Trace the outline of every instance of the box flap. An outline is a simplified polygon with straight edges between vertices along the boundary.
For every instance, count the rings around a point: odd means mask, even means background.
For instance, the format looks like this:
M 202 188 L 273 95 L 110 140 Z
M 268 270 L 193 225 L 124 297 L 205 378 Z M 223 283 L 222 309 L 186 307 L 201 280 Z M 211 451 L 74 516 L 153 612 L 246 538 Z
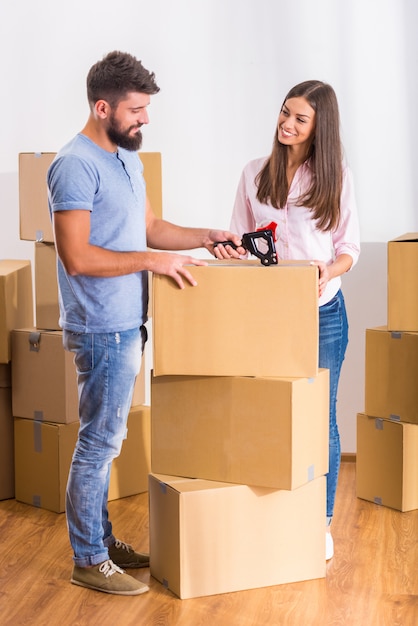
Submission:
M 418 240 L 418 233 L 410 232 L 412 233 L 407 233 L 391 240 L 387 243 L 402 242 L 417 242 Z

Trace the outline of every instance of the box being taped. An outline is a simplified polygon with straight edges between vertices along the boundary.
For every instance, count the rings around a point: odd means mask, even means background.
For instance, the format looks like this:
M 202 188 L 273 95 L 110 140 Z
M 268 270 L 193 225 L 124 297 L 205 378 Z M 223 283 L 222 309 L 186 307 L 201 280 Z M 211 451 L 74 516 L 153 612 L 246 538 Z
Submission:
M 294 491 L 280 491 L 225 483 L 151 474 L 149 478 L 150 540 L 150 574 L 182 599 L 198 597 L 325 577 L 325 534 L 324 530 L 325 492 L 325 477 L 321 477 Z
M 290 378 L 169 376 L 153 377 L 151 383 L 152 449 L 152 472 L 157 473 L 252 485 L 278 489 L 294 489 L 328 472 L 329 388 L 329 371 L 322 368 L 316 378 Z
M 198 284 L 194 288 L 185 281 L 185 289 L 180 289 L 170 277 L 153 275 L 153 367 L 155 376 L 170 374 L 233 376 L 311 377 L 318 374 L 318 268 L 305 262 L 264 266 L 257 261 L 238 261 L 232 262 L 210 261 L 207 266 L 187 266 Z
M 407 511 L 418 509 L 418 424 L 398 423 L 383 419 L 371 417 L 364 414 L 358 414 L 357 421 L 356 491 L 357 497 L 401 511 Z

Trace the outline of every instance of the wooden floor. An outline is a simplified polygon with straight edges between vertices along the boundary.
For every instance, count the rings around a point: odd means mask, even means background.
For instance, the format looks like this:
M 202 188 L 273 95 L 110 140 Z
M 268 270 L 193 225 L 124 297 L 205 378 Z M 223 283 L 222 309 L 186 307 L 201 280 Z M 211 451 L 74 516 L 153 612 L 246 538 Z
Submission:
M 119 597 L 91 591 L 69 584 L 72 563 L 64 515 L 55 514 L 10 500 L 0 502 L 0 623 L 4 626 L 88 626 L 92 625 L 181 626 L 325 626 L 332 625 L 367 626 L 418 626 L 418 510 L 406 514 L 357 499 L 355 495 L 355 463 L 342 463 L 333 528 L 336 556 L 328 563 L 326 578 L 318 580 L 181 601 L 150 576 L 148 570 L 135 570 L 134 575 L 151 586 L 148 593 L 134 597 Z M 137 549 L 148 550 L 148 526 L 147 493 L 109 503 L 116 536 L 134 544 Z

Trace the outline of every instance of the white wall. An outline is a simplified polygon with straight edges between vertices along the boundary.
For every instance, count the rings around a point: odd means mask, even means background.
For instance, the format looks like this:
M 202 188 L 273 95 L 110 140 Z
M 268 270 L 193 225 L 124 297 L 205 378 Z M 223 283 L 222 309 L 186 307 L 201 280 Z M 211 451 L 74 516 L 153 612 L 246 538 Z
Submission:
M 144 131 L 144 150 L 162 152 L 164 216 L 181 224 L 227 227 L 239 174 L 247 160 L 269 153 L 279 108 L 287 89 L 303 79 L 318 78 L 333 84 L 340 102 L 344 144 L 355 178 L 363 242 L 382 243 L 407 231 L 418 231 L 418 218 L 414 203 L 417 187 L 417 154 L 415 148 L 418 122 L 414 112 L 418 93 L 416 77 L 418 4 L 413 0 L 175 0 L 126 0 L 97 2 L 49 0 L 3 0 L 0 9 L 0 52 L 2 61 L 0 110 L 3 127 L 0 156 L 0 258 L 33 258 L 32 243 L 19 241 L 18 224 L 17 156 L 22 151 L 55 151 L 83 126 L 87 116 L 85 78 L 89 67 L 111 49 L 127 50 L 139 57 L 147 68 L 155 71 L 162 91 L 151 100 L 150 124 Z M 382 288 L 374 302 L 385 302 L 385 268 L 374 254 L 372 245 L 364 259 L 347 279 L 347 304 L 356 317 L 349 351 L 357 350 L 365 327 L 385 322 L 386 310 L 362 318 L 364 304 L 357 289 L 349 289 L 352 280 L 371 281 L 370 289 Z M 359 371 L 349 367 L 354 355 L 349 352 L 343 374 L 341 406 L 344 414 L 340 416 L 344 451 L 355 451 L 355 413 L 364 407 L 361 393 L 347 393 L 349 379 Z M 357 364 L 365 357 L 355 352 Z M 376 282 L 370 268 L 379 273 Z

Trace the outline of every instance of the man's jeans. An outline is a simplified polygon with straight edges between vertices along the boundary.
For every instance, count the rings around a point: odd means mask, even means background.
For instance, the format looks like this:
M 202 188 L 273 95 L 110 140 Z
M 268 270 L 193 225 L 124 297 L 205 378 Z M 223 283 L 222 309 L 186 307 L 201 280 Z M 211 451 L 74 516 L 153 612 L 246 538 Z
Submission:
M 327 481 L 327 510 L 326 514 L 329 519 L 333 517 L 336 490 L 340 466 L 340 458 L 341 454 L 340 441 L 336 412 L 337 394 L 340 373 L 348 342 L 348 325 L 344 298 L 340 290 L 331 301 L 319 308 L 319 367 L 329 369 L 330 375 L 330 403 L 329 426 L 329 471 L 326 477 Z
M 77 369 L 79 402 L 80 428 L 68 479 L 66 498 L 66 514 L 70 540 L 74 553 L 74 564 L 82 567 L 99 564 L 109 558 L 107 547 L 115 542 L 107 507 L 109 480 L 112 460 L 119 455 L 126 432 L 127 418 L 130 410 L 135 379 L 139 372 L 146 335 L 145 327 L 131 330 L 105 334 L 80 334 L 67 331 L 62 332 L 64 348 L 75 353 L 74 361 Z

